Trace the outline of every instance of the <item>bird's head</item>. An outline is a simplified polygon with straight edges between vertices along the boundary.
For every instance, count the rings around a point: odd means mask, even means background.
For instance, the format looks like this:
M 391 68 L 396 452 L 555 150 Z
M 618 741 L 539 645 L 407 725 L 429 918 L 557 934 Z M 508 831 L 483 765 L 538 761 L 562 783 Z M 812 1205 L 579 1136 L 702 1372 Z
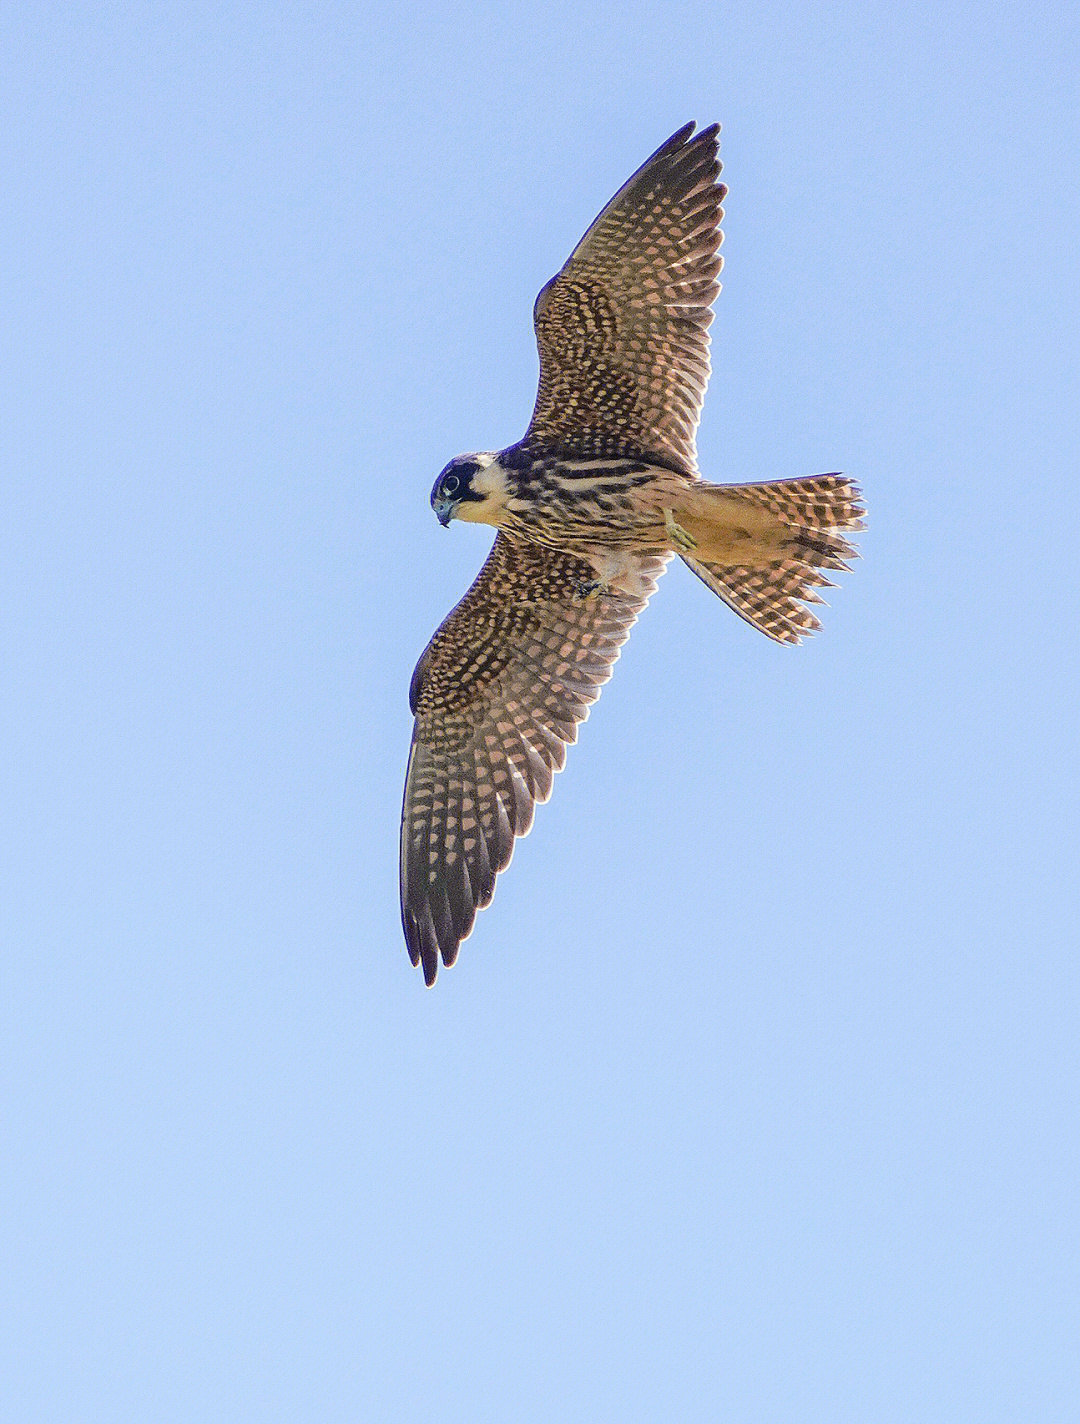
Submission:
M 494 456 L 490 454 L 467 454 L 456 457 L 442 470 L 432 490 L 431 505 L 440 523 L 445 527 L 455 518 L 471 522 L 497 524 L 505 492 L 505 477 Z

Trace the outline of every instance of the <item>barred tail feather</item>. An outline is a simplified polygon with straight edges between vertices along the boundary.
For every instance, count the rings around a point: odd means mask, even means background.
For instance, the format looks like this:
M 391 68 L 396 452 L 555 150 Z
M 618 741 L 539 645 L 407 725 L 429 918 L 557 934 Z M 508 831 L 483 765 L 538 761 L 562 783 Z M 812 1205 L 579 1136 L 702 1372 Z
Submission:
M 864 508 L 857 485 L 842 475 L 834 474 L 744 486 L 701 486 L 692 512 L 679 516 L 699 544 L 694 556 L 683 554 L 684 561 L 705 584 L 754 627 L 777 642 L 796 643 L 820 627 L 819 620 L 804 604 L 824 602 L 817 590 L 834 585 L 820 570 L 846 570 L 858 552 L 843 534 L 864 527 Z M 708 513 L 710 500 L 716 512 L 714 517 Z

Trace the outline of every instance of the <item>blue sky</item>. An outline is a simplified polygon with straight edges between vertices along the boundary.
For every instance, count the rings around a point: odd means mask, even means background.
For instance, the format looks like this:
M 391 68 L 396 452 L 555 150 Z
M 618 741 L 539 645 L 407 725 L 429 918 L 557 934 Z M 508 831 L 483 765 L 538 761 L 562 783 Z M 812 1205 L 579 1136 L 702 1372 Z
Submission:
M 28 1421 L 411 1420 L 1053 1421 L 1075 1418 L 1078 1264 L 1076 871 L 1077 105 L 1080 24 L 1064 7 L 720 4 L 242 5 L 11 5 L 3 18 L 4 307 L 3 768 L 4 1385 L 10 1417 Z M 535 394 L 530 303 L 611 191 L 689 117 L 724 123 L 727 258 L 699 456 L 707 477 L 735 481 L 845 469 L 866 487 L 871 526 L 816 639 L 792 652 L 755 635 L 682 569 L 670 571 L 459 964 L 428 993 L 405 959 L 396 904 L 397 829 L 414 659 L 483 560 L 486 531 L 436 525 L 426 496 L 448 457 L 519 437 Z

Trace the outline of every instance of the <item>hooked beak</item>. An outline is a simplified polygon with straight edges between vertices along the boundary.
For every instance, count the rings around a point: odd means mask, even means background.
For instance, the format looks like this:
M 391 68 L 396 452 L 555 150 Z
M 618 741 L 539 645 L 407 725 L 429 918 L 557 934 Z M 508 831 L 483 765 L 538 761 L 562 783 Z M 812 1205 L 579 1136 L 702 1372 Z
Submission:
M 444 497 L 440 497 L 433 501 L 432 507 L 442 527 L 447 528 L 452 518 L 455 505 L 454 501 Z

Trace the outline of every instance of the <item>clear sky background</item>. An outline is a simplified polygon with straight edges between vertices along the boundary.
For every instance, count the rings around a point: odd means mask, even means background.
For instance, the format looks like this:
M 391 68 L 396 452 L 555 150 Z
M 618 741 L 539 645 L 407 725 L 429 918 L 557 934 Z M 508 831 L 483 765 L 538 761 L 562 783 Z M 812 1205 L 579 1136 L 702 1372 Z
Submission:
M 735 1421 L 747 1424 L 1074 1421 L 1080 1397 L 1077 892 L 1078 18 L 1068 5 L 498 4 L 35 3 L 5 8 L 3 465 L 3 933 L 5 1417 L 20 1421 Z M 705 475 L 735 481 L 845 469 L 865 485 L 872 523 L 815 640 L 789 651 L 753 633 L 682 568 L 671 569 L 478 930 L 431 992 L 407 963 L 396 908 L 397 833 L 413 662 L 486 554 L 486 530 L 436 525 L 427 493 L 448 457 L 519 437 L 536 388 L 530 303 L 611 192 L 689 117 L 724 123 L 727 259 L 700 450 Z

